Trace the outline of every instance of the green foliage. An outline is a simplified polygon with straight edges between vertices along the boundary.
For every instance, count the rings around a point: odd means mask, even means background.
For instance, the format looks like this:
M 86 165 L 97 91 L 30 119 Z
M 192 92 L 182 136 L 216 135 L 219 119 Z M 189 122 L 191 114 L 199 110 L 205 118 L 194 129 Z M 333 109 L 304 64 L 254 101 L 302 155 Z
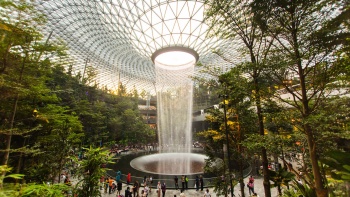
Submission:
M 25 179 L 34 182 L 54 182 L 64 168 L 70 168 L 73 164 L 68 157 L 76 155 L 81 146 L 91 145 L 95 146 L 119 143 L 146 143 L 154 140 L 156 132 L 144 124 L 138 110 L 137 90 L 128 94 L 123 84 L 119 84 L 118 95 L 108 94 L 113 90 L 98 90 L 95 79 L 98 73 L 94 67 L 88 65 L 84 75 L 72 76 L 74 65 L 70 62 L 63 42 L 41 34 L 39 30 L 45 25 L 45 17 L 36 10 L 32 1 L 10 1 L 0 0 L 0 93 L 0 135 L 5 138 L 0 142 L 1 156 L 5 155 L 3 163 L 9 163 L 15 167 L 16 171 L 25 174 Z M 53 189 L 42 185 L 33 185 L 31 191 L 39 194 L 43 191 Z M 65 69 L 69 64 L 71 68 Z M 59 45 L 53 43 L 63 43 Z M 142 140 L 137 140 L 140 136 Z
M 107 168 L 101 168 L 102 164 L 109 164 L 113 163 L 112 158 L 109 154 L 109 150 L 104 150 L 100 148 L 94 148 L 90 146 L 90 148 L 84 148 L 85 152 L 84 154 L 85 156 L 83 160 L 77 160 L 77 158 L 73 158 L 78 164 L 79 168 L 76 174 L 80 181 L 76 184 L 74 193 L 78 195 L 78 197 L 84 197 L 88 196 L 91 197 L 100 196 L 99 183 L 101 176 L 105 176 Z
M 321 162 L 327 165 L 330 169 L 329 173 L 330 173 L 332 177 L 338 180 L 350 181 L 350 157 L 349 153 L 345 152 L 337 151 L 330 151 L 325 154 L 325 158 L 322 159 Z
M 317 196 L 315 190 L 316 189 L 311 188 L 306 184 L 299 184 L 295 179 L 291 185 L 292 189 L 284 191 L 284 195 L 282 196 L 291 196 L 293 194 L 301 195 L 307 197 L 315 197 Z
M 4 185 L 4 179 L 14 179 L 16 180 L 21 179 L 25 176 L 21 174 L 11 174 L 5 175 L 5 173 L 8 173 L 12 171 L 12 168 L 7 166 L 8 165 L 1 165 L 0 168 L 0 174 L 1 172 L 0 179 L 0 197 L 12 197 L 19 196 L 19 191 L 20 185 L 18 184 L 16 185 L 12 183 L 5 183 Z
M 269 177 L 270 179 L 274 184 L 271 186 L 279 188 L 278 189 L 279 196 L 280 195 L 282 195 L 282 192 L 281 187 L 284 185 L 288 185 L 293 179 L 295 175 L 293 173 L 289 172 L 285 169 L 280 167 L 278 171 L 274 171 L 270 170 L 268 171 L 269 173 Z
M 50 185 L 52 184 L 41 183 L 43 184 L 30 184 L 23 189 L 23 194 L 20 196 L 25 197 L 43 197 L 41 196 L 50 197 L 63 197 L 67 196 L 67 192 L 71 192 L 72 188 L 63 184 L 56 184 Z

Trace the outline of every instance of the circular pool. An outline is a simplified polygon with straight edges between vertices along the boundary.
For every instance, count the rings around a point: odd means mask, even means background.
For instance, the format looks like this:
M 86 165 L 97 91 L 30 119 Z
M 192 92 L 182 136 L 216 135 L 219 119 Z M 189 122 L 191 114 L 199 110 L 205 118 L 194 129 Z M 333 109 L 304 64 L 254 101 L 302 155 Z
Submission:
M 207 156 L 201 154 L 191 153 L 159 153 L 137 157 L 130 162 L 130 166 L 135 169 L 143 172 L 155 174 L 166 175 L 182 175 L 187 174 L 185 175 L 199 174 L 203 173 L 203 169 L 205 164 L 205 159 L 207 159 Z

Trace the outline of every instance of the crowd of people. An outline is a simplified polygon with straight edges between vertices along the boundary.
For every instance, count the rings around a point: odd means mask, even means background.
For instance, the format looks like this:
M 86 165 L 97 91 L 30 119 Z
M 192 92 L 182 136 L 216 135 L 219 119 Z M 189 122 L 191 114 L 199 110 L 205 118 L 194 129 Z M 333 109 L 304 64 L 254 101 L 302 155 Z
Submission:
M 131 177 L 131 172 L 123 176 L 123 175 L 119 169 L 116 173 L 116 177 L 106 176 L 102 176 L 100 179 L 100 189 L 104 191 L 105 194 L 114 194 L 118 197 L 145 197 L 149 196 L 152 192 L 152 187 L 154 191 L 155 190 L 157 197 L 166 197 L 167 186 L 165 182 L 157 181 L 157 185 L 153 185 L 153 178 L 151 175 L 142 177 L 144 178 L 140 182 L 136 180 L 132 182 Z M 180 190 L 180 196 L 185 197 L 185 192 L 189 187 L 189 179 L 185 174 L 179 177 L 174 175 L 174 190 Z M 141 146 L 116 146 L 111 147 L 110 152 L 117 155 L 123 152 L 130 151 L 147 151 L 149 147 Z M 204 179 L 202 175 L 197 175 L 191 185 L 191 187 L 194 182 L 194 187 L 196 191 L 204 191 L 204 197 L 212 196 L 211 195 L 208 188 L 204 190 Z M 249 196 L 258 196 L 254 190 L 254 179 L 251 175 L 247 184 Z M 64 176 L 63 179 L 65 184 L 71 184 L 68 176 Z M 122 189 L 124 180 L 126 183 L 126 187 L 123 193 Z
M 144 176 L 142 181 L 140 182 L 136 180 L 132 182 L 131 179 L 131 175 L 129 172 L 124 178 L 120 170 L 117 170 L 115 178 L 110 176 L 104 177 L 103 175 L 100 179 L 100 189 L 103 190 L 105 194 L 116 194 L 117 197 L 146 197 L 153 192 L 156 192 L 157 197 L 166 197 L 167 186 L 165 182 L 157 181 L 157 185 L 153 185 L 154 180 L 152 176 Z M 186 175 L 182 175 L 180 179 L 182 184 L 180 196 L 185 197 L 184 191 L 188 189 L 188 184 L 189 180 Z M 204 186 L 203 176 L 196 176 L 195 185 L 196 191 L 202 190 L 203 192 Z M 180 191 L 179 182 L 179 178 L 176 176 L 174 176 L 175 189 Z M 204 193 L 204 197 L 212 196 L 207 188 Z M 124 192 L 122 192 L 123 186 L 122 182 L 126 181 L 126 188 Z

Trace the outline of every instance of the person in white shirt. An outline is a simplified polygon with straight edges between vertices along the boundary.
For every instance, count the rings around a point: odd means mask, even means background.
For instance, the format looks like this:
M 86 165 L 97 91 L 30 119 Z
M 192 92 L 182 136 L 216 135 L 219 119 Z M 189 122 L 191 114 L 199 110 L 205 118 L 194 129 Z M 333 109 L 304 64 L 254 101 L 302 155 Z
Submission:
M 150 190 L 151 189 L 147 186 L 149 185 L 145 185 L 144 190 L 144 192 L 146 195 L 147 196 Z
M 204 195 L 204 197 L 211 197 L 210 192 L 209 194 L 209 189 L 206 189 L 206 191 Z
M 66 178 L 66 176 L 63 172 L 61 176 L 62 179 L 60 179 L 64 182 Z

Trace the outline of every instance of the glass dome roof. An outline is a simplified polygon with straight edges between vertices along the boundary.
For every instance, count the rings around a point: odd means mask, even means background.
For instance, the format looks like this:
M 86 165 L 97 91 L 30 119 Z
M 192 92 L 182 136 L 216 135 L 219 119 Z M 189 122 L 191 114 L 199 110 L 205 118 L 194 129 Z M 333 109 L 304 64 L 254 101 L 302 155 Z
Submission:
M 204 12 L 205 6 L 203 1 L 187 0 L 83 0 L 58 0 L 52 1 L 40 0 L 36 3 L 38 8 L 48 16 L 48 23 L 45 32 L 66 42 L 70 50 L 70 54 L 74 57 L 73 71 L 83 73 L 86 66 L 91 66 L 97 69 L 97 83 L 101 86 L 106 86 L 110 89 L 116 90 L 120 82 L 130 91 L 135 87 L 140 91 L 144 90 L 153 94 L 155 93 L 155 68 L 151 55 L 158 50 L 170 47 L 179 47 L 188 48 L 197 52 L 199 56 L 198 60 L 201 64 L 218 67 L 223 71 L 234 65 L 225 62 L 212 51 L 219 49 L 232 52 L 234 47 L 231 42 L 218 39 L 214 37 L 208 37 L 207 26 L 204 20 Z M 194 75 L 206 75 L 199 72 L 201 68 L 196 66 Z

